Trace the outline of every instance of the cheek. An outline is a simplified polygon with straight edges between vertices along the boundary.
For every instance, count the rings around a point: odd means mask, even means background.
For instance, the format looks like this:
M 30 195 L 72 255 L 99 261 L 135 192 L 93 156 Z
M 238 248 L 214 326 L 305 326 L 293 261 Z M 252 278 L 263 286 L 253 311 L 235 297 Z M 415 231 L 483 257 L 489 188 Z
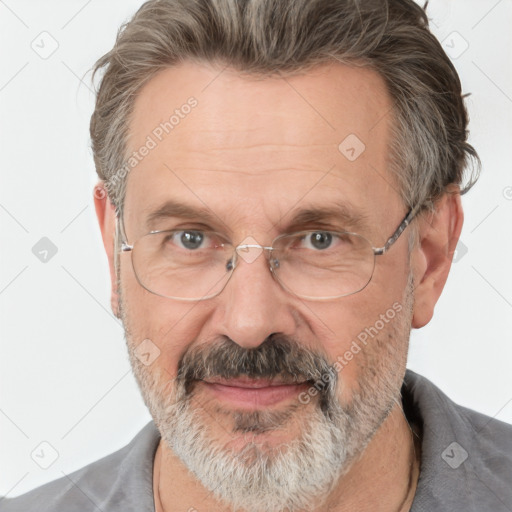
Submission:
M 139 285 L 131 269 L 122 269 L 121 274 L 122 291 L 121 300 L 125 323 L 125 330 L 128 344 L 137 354 L 137 346 L 142 350 L 149 346 L 157 356 L 148 367 L 149 370 L 161 369 L 163 374 L 167 378 L 176 377 L 178 364 L 181 357 L 199 335 L 200 327 L 204 322 L 202 308 L 195 303 L 180 302 L 160 297 L 147 291 Z
M 339 378 L 341 399 L 348 402 L 353 391 L 357 389 L 366 376 L 373 374 L 378 375 L 389 371 L 396 366 L 402 367 L 407 354 L 408 336 L 410 329 L 410 316 L 403 295 L 406 285 L 405 281 L 399 286 L 384 288 L 366 289 L 356 295 L 343 298 L 338 303 L 326 304 L 317 303 L 310 306 L 319 327 L 316 336 L 319 347 L 327 356 Z

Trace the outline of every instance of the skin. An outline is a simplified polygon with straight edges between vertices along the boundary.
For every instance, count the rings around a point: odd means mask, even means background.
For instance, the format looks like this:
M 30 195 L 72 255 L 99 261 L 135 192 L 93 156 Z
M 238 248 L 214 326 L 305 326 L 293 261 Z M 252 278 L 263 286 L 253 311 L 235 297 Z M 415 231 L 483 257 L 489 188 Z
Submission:
M 156 126 L 194 95 L 199 104 L 128 174 L 124 219 L 129 244 L 147 232 L 143 216 L 169 198 L 194 207 L 206 207 L 218 220 L 211 228 L 226 234 L 236 246 L 250 235 L 264 246 L 290 228 L 287 223 L 298 209 L 344 202 L 366 219 L 364 229 L 358 231 L 378 247 L 382 246 L 407 213 L 387 164 L 392 104 L 382 79 L 372 70 L 335 63 L 318 67 L 299 76 L 258 79 L 244 77 L 234 70 L 213 65 L 186 63 L 160 72 L 143 87 L 136 100 L 129 141 L 130 152 L 139 148 Z M 171 300 L 149 293 L 137 283 L 128 253 L 121 255 L 120 270 L 123 304 L 133 341 L 151 340 L 162 351 L 150 368 L 161 369 L 168 379 L 176 376 L 178 360 L 187 350 L 226 335 L 244 348 L 258 347 L 271 333 L 282 333 L 335 361 L 365 327 L 372 325 L 396 301 L 403 302 L 409 271 L 414 277 L 414 305 L 410 315 L 410 326 L 418 329 L 429 322 L 448 275 L 463 219 L 459 194 L 446 194 L 437 202 L 435 212 L 415 219 L 417 242 L 410 256 L 408 252 L 408 229 L 385 255 L 377 257 L 373 280 L 361 292 L 337 300 L 322 302 L 305 301 L 285 292 L 271 276 L 265 257 L 239 265 L 223 292 L 211 300 L 189 303 Z M 419 471 L 419 444 L 415 446 L 410 428 L 397 404 L 360 457 L 317 511 L 406 511 L 411 507 Z M 154 483 L 156 510 L 226 510 L 200 484 L 166 445 L 161 442 L 155 458 Z M 119 301 L 114 264 L 115 213 L 108 198 L 95 193 L 95 205 L 112 278 L 112 309 L 119 313 Z M 352 392 L 357 389 L 360 365 L 371 364 L 378 373 L 382 343 L 368 346 L 342 370 L 341 403 L 350 403 Z M 229 415 L 218 413 L 218 398 L 204 385 L 196 394 L 216 435 L 235 446 L 244 444 L 245 438 L 231 435 Z M 355 134 L 367 147 L 353 163 L 346 159 L 337 148 L 348 134 Z M 286 429 L 265 433 L 265 441 L 272 447 L 297 437 L 298 422 L 291 420 Z M 405 371 L 408 339 L 390 339 L 401 377 Z M 173 226 L 194 227 L 199 219 L 176 219 Z M 345 227 L 332 219 L 328 228 L 341 230 Z M 295 414 L 306 414 L 308 405 Z M 165 222 L 151 229 L 164 229 Z M 287 401 L 271 407 L 286 407 Z M 229 412 L 229 403 L 220 404 Z

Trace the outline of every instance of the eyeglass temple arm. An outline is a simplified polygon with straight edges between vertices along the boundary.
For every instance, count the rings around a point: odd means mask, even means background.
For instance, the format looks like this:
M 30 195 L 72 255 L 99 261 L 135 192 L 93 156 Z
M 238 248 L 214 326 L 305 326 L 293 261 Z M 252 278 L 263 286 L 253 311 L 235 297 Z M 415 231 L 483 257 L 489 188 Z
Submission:
M 117 249 L 119 241 L 120 243 L 120 252 L 128 252 L 133 249 L 133 245 L 129 245 L 126 240 L 126 236 L 124 228 L 123 217 L 121 210 L 116 216 L 117 226 L 116 225 L 115 236 L 116 240 L 115 241 L 115 246 Z M 120 240 L 118 238 L 119 235 Z
M 418 211 L 420 206 L 415 207 L 410 209 L 408 213 L 396 230 L 387 241 L 383 247 L 373 249 L 375 255 L 381 255 L 388 251 L 391 246 L 393 245 L 403 232 L 410 223 Z

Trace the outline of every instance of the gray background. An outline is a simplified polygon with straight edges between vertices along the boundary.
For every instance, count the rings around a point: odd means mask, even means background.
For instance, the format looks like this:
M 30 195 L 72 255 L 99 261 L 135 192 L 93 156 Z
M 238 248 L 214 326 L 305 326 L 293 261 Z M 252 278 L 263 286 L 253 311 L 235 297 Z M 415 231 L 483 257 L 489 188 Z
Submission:
M 1 251 L 0 278 L 0 495 L 15 496 L 45 482 L 64 475 L 124 445 L 150 419 L 131 375 L 121 325 L 110 313 L 108 267 L 94 213 L 92 189 L 96 179 L 89 143 L 88 125 L 94 102 L 87 73 L 96 59 L 111 48 L 119 25 L 130 17 L 142 1 L 110 1 L 88 0 L 46 1 L 0 0 L 0 102 L 1 180 L 0 195 Z M 437 0 L 428 8 L 434 31 L 452 57 L 469 98 L 471 141 L 482 156 L 483 170 L 480 182 L 463 200 L 466 216 L 459 251 L 433 321 L 424 329 L 413 332 L 409 367 L 429 377 L 457 402 L 512 424 L 512 241 L 512 175 L 510 161 L 512 98 L 512 0 Z

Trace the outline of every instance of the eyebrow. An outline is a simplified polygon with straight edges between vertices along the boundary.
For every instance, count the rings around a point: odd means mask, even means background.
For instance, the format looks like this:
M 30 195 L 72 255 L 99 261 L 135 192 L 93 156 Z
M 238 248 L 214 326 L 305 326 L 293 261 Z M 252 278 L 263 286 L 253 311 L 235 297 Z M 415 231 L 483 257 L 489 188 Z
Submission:
M 342 203 L 336 203 L 332 206 L 314 207 L 303 208 L 297 211 L 286 224 L 285 231 L 300 230 L 310 224 L 328 224 L 333 225 L 338 229 L 349 230 L 357 232 L 363 232 L 369 228 L 368 217 L 365 213 L 357 211 L 353 206 Z
M 368 217 L 364 212 L 359 212 L 351 205 L 344 203 L 336 203 L 331 206 L 316 207 L 312 206 L 299 209 L 294 213 L 290 211 L 279 223 L 283 232 L 288 232 L 302 230 L 306 226 L 313 224 L 332 224 L 338 229 L 343 229 L 361 232 L 368 229 Z M 148 230 L 153 229 L 154 224 L 162 220 L 170 218 L 191 219 L 199 220 L 212 225 L 224 224 L 224 222 L 207 207 L 194 207 L 173 200 L 169 200 L 147 215 L 145 223 Z M 287 216 L 291 216 L 287 222 L 282 222 Z
M 170 218 L 193 219 L 200 219 L 213 224 L 218 224 L 221 222 L 219 218 L 207 208 L 197 208 L 181 203 L 172 200 L 168 200 L 157 209 L 150 213 L 147 217 L 145 222 L 147 229 L 152 229 L 155 223 L 161 220 Z

